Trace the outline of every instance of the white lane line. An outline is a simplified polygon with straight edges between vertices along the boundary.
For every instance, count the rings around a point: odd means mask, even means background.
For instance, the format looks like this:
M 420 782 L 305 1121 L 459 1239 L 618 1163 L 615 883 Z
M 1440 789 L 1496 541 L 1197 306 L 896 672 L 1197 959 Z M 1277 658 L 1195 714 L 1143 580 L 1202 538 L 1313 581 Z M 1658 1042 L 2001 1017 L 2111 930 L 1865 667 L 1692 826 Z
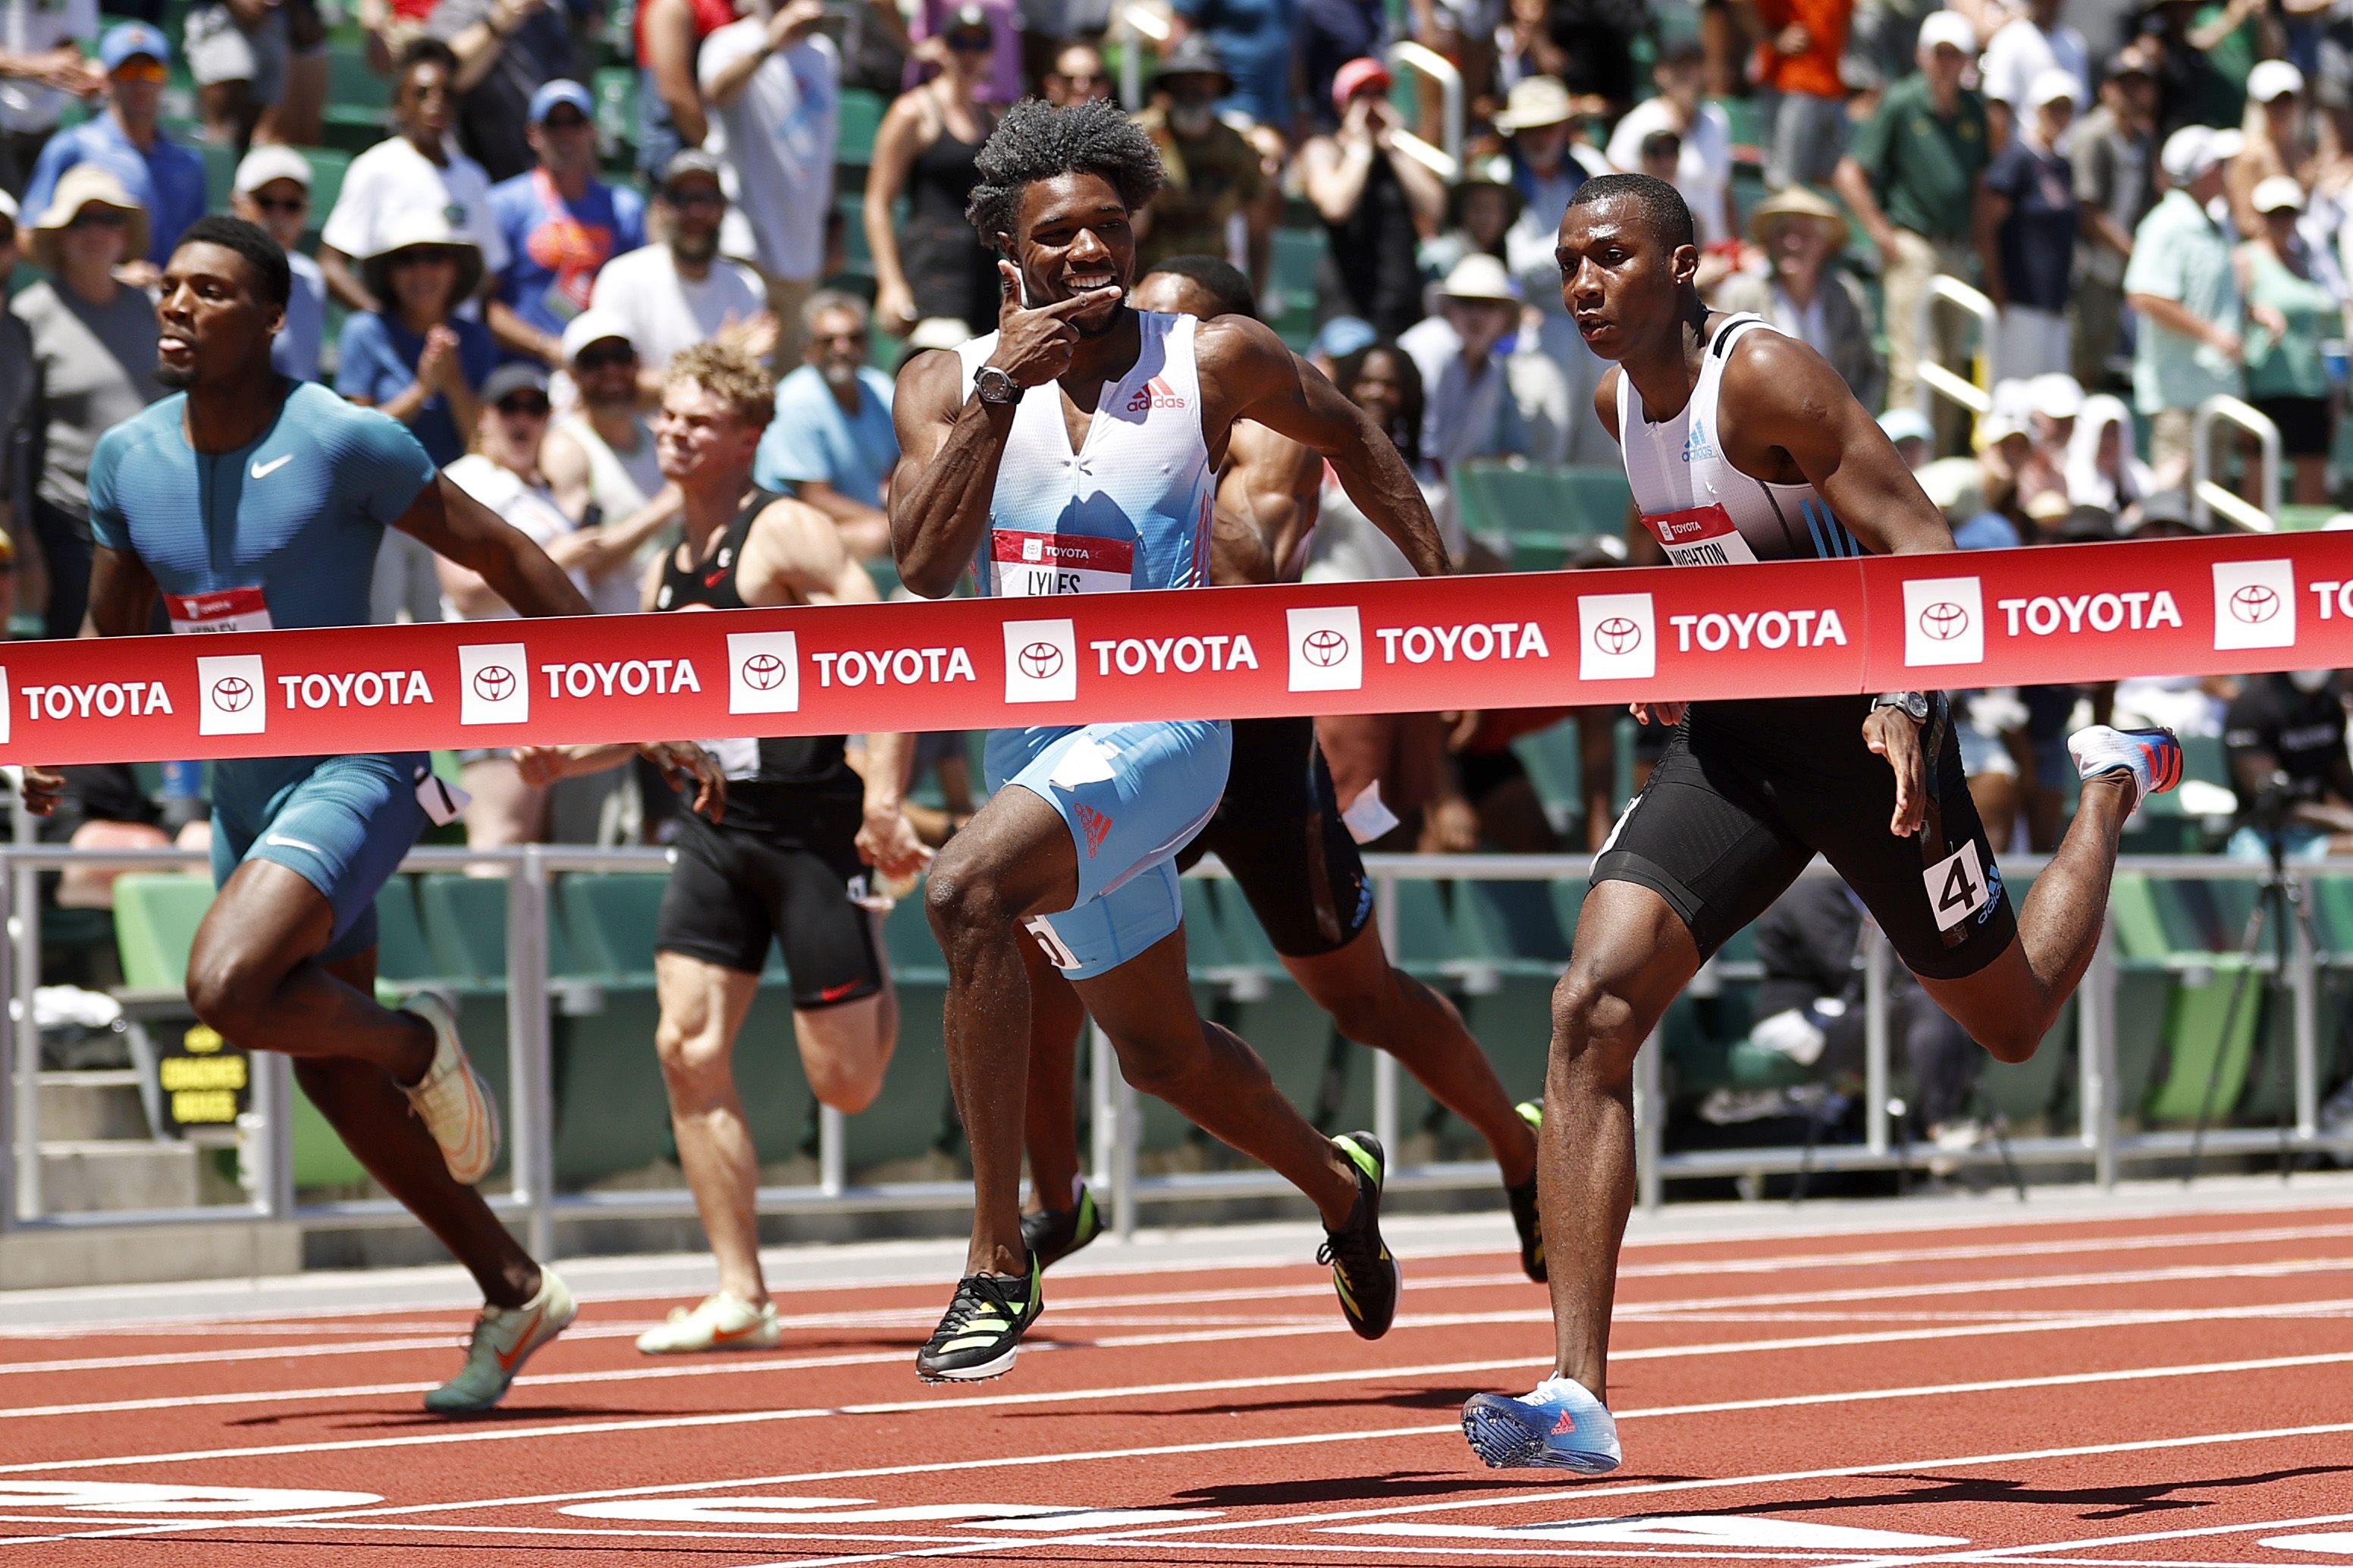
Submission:
M 2353 1352 L 1862 1390 L 1736 1401 L 1718 1401 L 1625 1410 L 1616 1417 L 1622 1421 L 1894 1401 L 2068 1386 L 2163 1381 L 2353 1363 Z M 780 1420 L 838 1414 L 897 1414 L 947 1405 L 960 1407 L 1024 1405 L 1073 1400 L 1326 1384 L 1366 1375 L 1359 1372 L 1023 1394 L 997 1394 L 965 1399 L 773 1412 L 544 1429 L 560 1433 L 680 1427 L 746 1420 Z M 670 1495 L 715 1486 L 747 1487 L 866 1478 L 968 1468 L 1014 1468 L 1027 1464 L 1065 1465 L 1089 1456 L 1064 1454 L 967 1463 L 822 1472 L 715 1483 L 695 1488 L 649 1488 L 539 1498 L 316 1511 L 269 1520 L 238 1519 L 238 1527 L 266 1528 L 328 1521 L 356 1521 L 399 1514 L 622 1496 Z M 1363 1435 L 1326 1434 L 1300 1438 L 1264 1439 L 1122 1452 L 1170 1454 L 1353 1440 Z M 1456 1375 L 1502 1370 L 1513 1363 L 1461 1363 L 1397 1370 L 1391 1375 Z M 112 1464 L 149 1463 L 187 1457 L 164 1455 L 135 1460 L 74 1461 L 50 1466 L 0 1467 L 0 1471 L 80 1469 Z M 407 1446 L 417 1438 L 301 1446 L 296 1451 Z M 177 1532 L 211 1526 L 206 1522 L 162 1527 L 125 1527 L 124 1536 Z M 1391 1429 L 1377 1436 L 1414 1436 L 1458 1430 L 1451 1425 Z M 468 1433 L 454 1440 L 496 1440 L 502 1433 Z M 228 1452 L 247 1456 L 284 1450 L 246 1449 Z M 1577 1495 L 1610 1495 L 1598 1488 Z

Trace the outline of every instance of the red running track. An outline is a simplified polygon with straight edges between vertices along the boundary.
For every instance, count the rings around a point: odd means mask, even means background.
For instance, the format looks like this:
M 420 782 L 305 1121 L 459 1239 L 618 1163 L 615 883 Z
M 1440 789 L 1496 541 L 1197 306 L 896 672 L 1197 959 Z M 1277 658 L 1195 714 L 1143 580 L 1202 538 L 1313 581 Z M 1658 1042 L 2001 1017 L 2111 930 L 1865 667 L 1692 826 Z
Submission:
M 1009 1378 L 951 1390 L 920 1385 L 910 1358 L 944 1299 L 944 1282 L 786 1293 L 787 1342 L 776 1352 L 649 1363 L 628 1339 L 671 1301 L 601 1300 L 537 1360 L 493 1418 L 446 1423 L 423 1415 L 417 1395 L 449 1372 L 463 1315 L 426 1310 L 0 1336 L 0 1563 L 274 1567 L 294 1563 L 698 1568 L 912 1562 L 1450 1565 L 1662 1559 L 1677 1563 L 2137 1565 L 2353 1563 L 2353 1205 L 2115 1218 L 2000 1217 L 1957 1226 L 1636 1244 L 1627 1251 L 1612 1378 L 1628 1463 L 1598 1480 L 1479 1468 L 1454 1423 L 1467 1393 L 1530 1385 L 1550 1350 L 1546 1300 L 1504 1255 L 1409 1256 L 1404 1315 L 1377 1345 L 1346 1332 L 1319 1270 L 1292 1266 L 1072 1274 L 1051 1282 L 1041 1331 Z

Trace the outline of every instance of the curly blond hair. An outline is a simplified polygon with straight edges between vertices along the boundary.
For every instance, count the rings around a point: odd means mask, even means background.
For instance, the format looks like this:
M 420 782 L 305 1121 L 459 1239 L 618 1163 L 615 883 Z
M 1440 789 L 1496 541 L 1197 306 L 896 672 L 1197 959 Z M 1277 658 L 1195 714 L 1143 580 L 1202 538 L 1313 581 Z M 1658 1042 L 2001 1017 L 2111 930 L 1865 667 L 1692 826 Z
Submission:
M 699 386 L 723 399 L 733 417 L 752 427 L 765 428 L 774 417 L 775 376 L 763 363 L 737 348 L 711 340 L 689 346 L 671 360 L 664 379 L 665 388 L 687 384 Z

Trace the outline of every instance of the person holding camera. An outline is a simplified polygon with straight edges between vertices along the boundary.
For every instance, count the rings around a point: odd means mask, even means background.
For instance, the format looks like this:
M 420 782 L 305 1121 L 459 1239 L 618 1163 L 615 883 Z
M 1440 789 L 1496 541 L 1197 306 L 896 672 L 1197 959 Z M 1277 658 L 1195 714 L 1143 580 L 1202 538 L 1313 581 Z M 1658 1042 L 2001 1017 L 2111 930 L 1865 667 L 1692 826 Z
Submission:
M 2223 735 L 2232 777 L 2239 797 L 2239 823 L 2227 847 L 2232 858 L 2258 862 L 2270 858 L 2270 835 L 2277 832 L 2285 859 L 2316 859 L 2332 853 L 2353 852 L 2353 758 L 2348 758 L 2347 713 L 2337 671 L 2314 668 L 2250 678 L 2226 711 Z

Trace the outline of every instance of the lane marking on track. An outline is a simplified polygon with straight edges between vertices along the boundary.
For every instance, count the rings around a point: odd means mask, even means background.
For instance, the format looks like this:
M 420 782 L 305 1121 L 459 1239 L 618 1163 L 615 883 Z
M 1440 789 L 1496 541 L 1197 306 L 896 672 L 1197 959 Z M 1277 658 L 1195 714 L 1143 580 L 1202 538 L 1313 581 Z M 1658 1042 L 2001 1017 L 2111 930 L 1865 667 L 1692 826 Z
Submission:
M 1619 1322 L 1666 1321 L 1746 1308 L 1807 1305 L 2130 1285 L 2173 1284 L 2223 1279 L 2277 1279 L 2353 1271 L 2353 1256 L 2270 1262 L 2047 1275 L 1809 1292 L 1787 1292 L 1629 1304 L 1617 1313 Z M 279 1392 L 259 1391 L 0 1408 L 0 1418 L 98 1414 L 312 1398 L 377 1397 L 438 1386 L 434 1383 L 396 1383 Z M 369 1351 L 448 1350 L 452 1341 L 437 1338 L 369 1345 L 346 1343 L 284 1350 L 252 1347 L 216 1352 L 167 1352 L 141 1357 L 91 1358 L 66 1367 L 53 1363 L 0 1363 L 0 1372 L 84 1371 L 365 1353 Z M 517 1384 L 632 1381 L 892 1363 L 906 1352 L 894 1350 L 725 1364 L 645 1368 L 524 1378 Z M 1176 1333 L 1102 1336 L 1080 1345 L 1037 1344 L 1034 1349 L 1128 1348 L 1339 1332 L 1343 1325 L 1327 1319 L 1311 1321 L 1279 1320 L 1251 1330 L 1219 1327 Z M 1548 1309 L 1532 1308 L 1487 1313 L 1404 1314 L 1398 1326 L 1423 1328 L 1550 1321 Z M 634 1330 L 593 1324 L 580 1338 L 609 1340 Z M 2141 1308 L 2143 1321 L 2155 1323 L 2183 1321 L 2181 1312 Z M 2292 1304 L 2305 1310 L 2353 1308 L 2353 1300 Z M 877 1327 L 877 1317 L 848 1315 L 857 1326 Z M 2119 1322 L 2117 1313 L 2091 1315 L 2103 1327 Z M 1418 1292 L 1440 1282 L 1409 1281 Z
M 2323 1354 L 1852 1391 L 1632 1409 L 1618 1414 L 1619 1421 L 1873 1403 L 2064 1386 L 2147 1382 L 2353 1363 L 2353 1352 Z M 539 1435 L 669 1428 L 849 1414 L 895 1414 L 949 1405 L 962 1407 L 1036 1405 L 1071 1397 L 1114 1397 L 1169 1392 L 1224 1392 L 1244 1387 L 1285 1386 L 1338 1382 L 1367 1375 L 1354 1372 L 1087 1391 L 1075 1394 L 1002 1394 L 959 1400 L 728 1415 L 721 1417 L 687 1417 L 537 1430 Z M 308 1510 L 291 1519 L 239 1520 L 239 1527 L 268 1528 L 325 1521 L 353 1522 L 400 1514 L 628 1497 L 653 1498 L 711 1489 L 707 1487 L 649 1489 L 328 1511 Z M 717 1482 L 710 1486 L 742 1488 L 982 1468 L 1002 1468 L 1029 1464 L 1063 1465 L 1092 1457 L 1079 1454 L 1054 1454 L 1009 1459 L 811 1473 Z M 1324 1434 L 1304 1438 L 1261 1439 L 1122 1451 L 1125 1456 L 1181 1454 L 1357 1439 L 1361 1436 L 1422 1436 L 1460 1430 L 1450 1425 L 1396 1428 L 1376 1434 Z M 78 1461 L 6 1468 L 77 1469 L 99 1466 L 161 1462 L 185 1458 L 222 1458 L 416 1445 L 414 1437 L 222 1451 L 206 1456 L 152 1456 L 134 1460 Z M 1508 1363 L 1468 1363 L 1394 1370 L 1389 1375 L 1453 1375 L 1498 1370 Z M 1536 1494 L 1516 1500 L 1550 1501 L 1562 1495 L 1614 1496 L 1628 1489 L 1587 1489 L 1576 1494 Z M 132 1527 L 107 1533 L 132 1536 L 177 1532 L 188 1527 Z M 1370 1512 L 1382 1516 L 1478 1505 L 1458 1503 Z M 506 1434 L 475 1431 L 452 1440 L 491 1442 Z M 1314 1521 L 1279 1519 L 1223 1527 L 1242 1528 Z M 25 1544 L 40 1537 L 0 1538 L 0 1545 Z M 2343 1427 L 2308 1428 L 2312 1431 L 2353 1430 L 2352 1423 Z M 1720 1483 L 1673 1483 L 1682 1486 Z

